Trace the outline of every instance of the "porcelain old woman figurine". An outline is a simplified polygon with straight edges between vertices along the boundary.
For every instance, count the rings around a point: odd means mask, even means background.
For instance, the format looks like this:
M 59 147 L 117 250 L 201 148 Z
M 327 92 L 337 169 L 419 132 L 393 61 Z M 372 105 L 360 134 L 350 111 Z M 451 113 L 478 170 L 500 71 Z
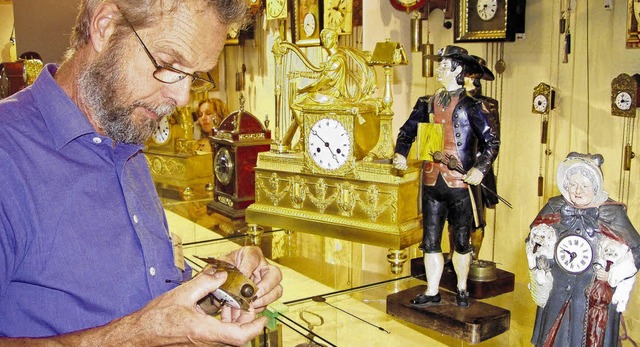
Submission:
M 562 195 L 550 198 L 532 224 L 526 243 L 527 258 L 530 271 L 530 289 L 534 300 L 538 306 L 532 341 L 535 346 L 616 346 L 619 334 L 620 314 L 625 310 L 640 262 L 640 237 L 628 219 L 625 205 L 611 200 L 603 188 L 603 177 L 600 167 L 603 162 L 602 155 L 589 155 L 572 152 L 559 166 L 556 177 L 558 187 Z

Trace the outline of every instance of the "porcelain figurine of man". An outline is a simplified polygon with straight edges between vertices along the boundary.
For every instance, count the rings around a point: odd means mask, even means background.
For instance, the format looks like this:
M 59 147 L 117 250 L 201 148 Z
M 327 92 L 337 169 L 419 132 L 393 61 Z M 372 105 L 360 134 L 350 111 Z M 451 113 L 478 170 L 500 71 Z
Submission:
M 490 169 L 499 151 L 499 129 L 480 100 L 467 95 L 464 88 L 464 76 L 482 74 L 482 69 L 475 59 L 469 55 L 466 49 L 449 45 L 430 58 L 440 62 L 435 75 L 443 88 L 431 96 L 420 97 L 408 119 L 401 128 L 397 140 L 393 164 L 396 169 L 406 170 L 408 152 L 418 133 L 419 124 L 426 123 L 438 126 L 442 139 L 423 165 L 422 211 L 423 215 L 423 238 L 420 248 L 424 253 L 424 262 L 426 277 L 428 283 L 426 291 L 410 301 L 412 305 L 425 305 L 440 302 L 439 285 L 444 268 L 444 259 L 441 247 L 442 233 L 446 218 L 452 226 L 454 238 L 452 262 L 457 276 L 456 304 L 465 308 L 469 305 L 467 285 L 467 279 L 472 256 L 470 233 L 474 228 L 478 215 L 473 202 L 483 178 Z

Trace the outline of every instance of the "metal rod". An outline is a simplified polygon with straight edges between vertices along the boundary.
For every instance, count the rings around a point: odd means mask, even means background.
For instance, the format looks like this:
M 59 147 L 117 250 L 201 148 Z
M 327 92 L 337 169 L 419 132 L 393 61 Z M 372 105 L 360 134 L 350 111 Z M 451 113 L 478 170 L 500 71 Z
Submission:
M 280 317 L 284 317 L 285 318 L 302 329 L 309 332 L 309 334 L 314 335 L 312 336 L 317 337 L 321 340 L 329 344 L 330 346 L 337 347 L 337 346 L 328 341 L 324 338 L 320 336 L 312 331 L 302 326 L 302 325 L 288 317 L 284 315 L 280 315 Z M 281 320 L 276 317 L 276 321 L 277 320 L 284 324 Z M 293 330 L 299 333 L 296 329 L 291 329 Z M 293 328 L 291 326 L 287 325 L 289 328 Z
M 383 328 L 365 320 L 357 316 L 338 307 L 332 304 L 328 303 L 324 297 L 320 296 L 316 296 L 313 300 L 317 302 L 323 302 L 331 307 L 359 320 L 376 328 L 388 334 L 390 334 L 390 332 Z

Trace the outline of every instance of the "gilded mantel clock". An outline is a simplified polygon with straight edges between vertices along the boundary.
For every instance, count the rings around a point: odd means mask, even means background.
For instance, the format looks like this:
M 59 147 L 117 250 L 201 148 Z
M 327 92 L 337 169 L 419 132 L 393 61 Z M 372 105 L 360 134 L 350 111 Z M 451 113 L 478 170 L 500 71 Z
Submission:
M 614 78 L 611 83 L 611 112 L 613 116 L 630 117 L 636 117 L 636 109 L 639 105 L 638 104 L 640 96 L 640 74 L 634 74 L 633 76 L 623 73 Z
M 454 42 L 508 41 L 515 41 L 517 32 L 524 32 L 524 22 L 525 0 L 460 0 L 454 18 Z
M 154 181 L 160 193 L 173 195 L 177 193 L 179 197 L 188 197 L 196 193 L 209 194 L 213 188 L 212 154 L 210 152 L 202 153 L 196 150 L 196 141 L 193 137 L 193 120 L 189 107 L 182 107 L 171 115 L 163 117 L 147 142 L 144 152 Z
M 34 82 L 37 76 L 43 67 L 42 61 L 35 59 L 28 59 L 26 60 L 20 60 L 13 62 L 4 62 L 0 64 L 0 99 L 7 97 L 19 91 Z
M 240 110 L 233 112 L 223 119 L 219 127 L 215 129 L 212 139 L 215 154 L 213 163 L 215 180 L 214 187 L 214 201 L 208 204 L 208 209 L 219 213 L 233 220 L 243 219 L 245 208 L 254 202 L 255 192 L 255 175 L 254 170 L 259 152 L 270 150 L 271 133 L 254 115 L 244 110 L 243 100 L 241 106 Z

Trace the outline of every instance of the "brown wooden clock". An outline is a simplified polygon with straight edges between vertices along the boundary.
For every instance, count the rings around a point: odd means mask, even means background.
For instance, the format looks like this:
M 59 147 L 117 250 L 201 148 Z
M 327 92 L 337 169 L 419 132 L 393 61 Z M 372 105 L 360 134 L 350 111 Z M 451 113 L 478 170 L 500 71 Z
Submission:
M 243 104 L 240 109 L 228 115 L 214 131 L 212 139 L 215 154 L 213 162 L 214 178 L 214 201 L 208 204 L 208 209 L 219 213 L 233 220 L 244 219 L 244 210 L 255 200 L 255 175 L 254 170 L 259 152 L 270 150 L 271 134 L 255 116 L 243 109 Z
M 292 35 L 294 43 L 299 46 L 317 46 L 321 44 L 320 39 L 320 33 L 323 28 L 323 19 L 322 15 L 321 4 L 319 0 L 294 0 L 294 12 L 292 28 Z
M 515 41 L 516 36 L 516 32 L 521 32 L 524 27 L 524 22 L 525 0 L 461 0 L 458 3 L 454 19 L 454 42 L 508 41 Z

